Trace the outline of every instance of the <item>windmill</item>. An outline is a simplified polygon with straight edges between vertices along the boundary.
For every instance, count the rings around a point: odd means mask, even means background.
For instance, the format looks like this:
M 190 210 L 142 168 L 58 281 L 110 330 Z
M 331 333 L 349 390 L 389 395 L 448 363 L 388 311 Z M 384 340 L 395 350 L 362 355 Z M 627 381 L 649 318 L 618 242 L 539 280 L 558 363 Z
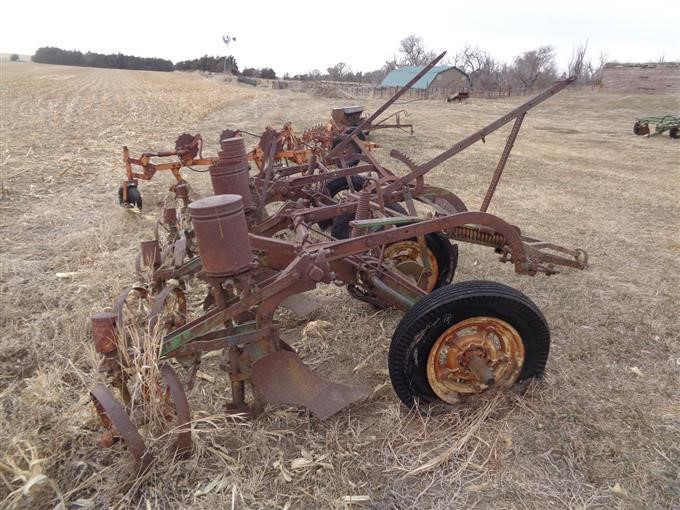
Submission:
M 225 55 L 223 70 L 224 73 L 227 73 L 227 68 L 231 74 L 232 68 L 231 61 L 229 60 L 229 56 Z M 232 36 L 226 35 L 222 35 L 222 39 L 224 43 L 227 47 L 228 49 L 229 44 L 236 41 L 236 38 Z M 229 61 L 229 66 L 228 63 L 228 59 Z

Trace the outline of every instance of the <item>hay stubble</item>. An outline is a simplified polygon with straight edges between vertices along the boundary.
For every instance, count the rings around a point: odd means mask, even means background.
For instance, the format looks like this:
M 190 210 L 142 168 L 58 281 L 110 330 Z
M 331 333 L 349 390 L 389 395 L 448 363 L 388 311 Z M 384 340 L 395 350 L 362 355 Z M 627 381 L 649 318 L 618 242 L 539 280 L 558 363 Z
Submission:
M 216 358 L 208 358 L 191 396 L 197 452 L 189 461 L 160 463 L 143 481 L 130 479 L 128 455 L 119 447 L 101 451 L 95 444 L 99 427 L 86 394 L 95 379 L 95 356 L 88 344 L 87 321 L 92 312 L 109 306 L 118 290 L 132 281 L 132 261 L 140 240 L 149 238 L 155 213 L 171 181 L 164 174 L 141 186 L 147 208 L 140 216 L 118 209 L 114 196 L 122 176 L 121 149 L 126 143 L 133 153 L 170 147 L 181 132 L 203 132 L 207 153 L 214 153 L 220 131 L 231 126 L 255 132 L 291 119 L 298 131 L 326 119 L 332 107 L 346 105 L 345 100 L 227 85 L 195 75 L 103 70 L 2 62 L 0 86 L 2 297 L 0 360 L 0 500 L 17 506 L 52 507 L 61 501 L 82 506 L 169 506 L 257 508 L 343 507 L 361 504 L 373 508 L 447 508 L 466 505 L 501 508 L 590 507 L 670 507 L 679 503 L 680 351 L 678 344 L 679 144 L 667 138 L 635 138 L 630 131 L 635 116 L 679 110 L 679 98 L 566 91 L 529 114 L 490 210 L 534 235 L 590 251 L 592 266 L 584 272 L 566 270 L 556 277 L 518 277 L 486 250 L 462 245 L 458 279 L 489 278 L 517 287 L 539 303 L 552 327 L 553 345 L 545 380 L 528 385 L 524 392 L 490 396 L 479 403 L 451 410 L 434 408 L 422 414 L 405 412 L 387 383 L 386 350 L 400 315 L 353 301 L 339 288 L 316 290 L 332 300 L 311 318 L 331 324 L 303 334 L 306 323 L 284 315 L 285 336 L 322 375 L 373 386 L 371 398 L 322 423 L 300 409 L 277 407 L 253 422 L 227 420 L 221 412 L 228 384 Z M 375 138 L 387 148 L 398 147 L 422 161 L 521 102 L 522 97 L 454 105 L 431 101 L 408 104 L 416 135 L 382 131 Z M 473 208 L 478 206 L 507 132 L 502 131 L 432 172 L 431 182 L 454 190 Z M 188 172 L 187 177 L 199 193 L 209 192 L 207 176 Z M 387 150 L 375 154 L 387 162 Z

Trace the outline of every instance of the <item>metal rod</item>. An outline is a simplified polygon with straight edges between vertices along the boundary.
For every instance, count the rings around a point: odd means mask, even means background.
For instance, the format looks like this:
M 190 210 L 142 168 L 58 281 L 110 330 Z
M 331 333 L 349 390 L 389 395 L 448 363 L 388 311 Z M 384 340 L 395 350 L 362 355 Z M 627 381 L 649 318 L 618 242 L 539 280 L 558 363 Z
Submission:
M 488 188 L 481 207 L 480 212 L 486 212 L 498 184 L 519 131 L 526 112 L 524 112 L 517 117 L 506 142 L 503 152 L 499 160 L 498 164 Z
M 558 81 L 548 89 L 525 103 L 516 108 L 504 116 L 458 142 L 448 149 L 432 159 L 418 166 L 409 173 L 400 179 L 392 183 L 385 188 L 383 192 L 392 192 L 400 189 L 417 178 L 423 175 L 433 168 L 441 164 L 468 147 L 495 131 L 515 118 L 531 109 L 549 98 L 567 86 L 575 80 L 575 77 L 571 77 L 564 80 Z M 393 157 L 401 160 L 408 159 L 399 151 L 394 149 L 389 153 Z

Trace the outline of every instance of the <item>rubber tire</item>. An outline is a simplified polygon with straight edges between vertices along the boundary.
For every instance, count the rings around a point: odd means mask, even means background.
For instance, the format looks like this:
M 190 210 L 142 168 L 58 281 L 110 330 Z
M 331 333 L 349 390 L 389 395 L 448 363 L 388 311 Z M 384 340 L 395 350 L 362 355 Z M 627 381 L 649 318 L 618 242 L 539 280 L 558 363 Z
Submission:
M 459 253 L 457 244 L 452 244 L 447 236 L 439 232 L 425 234 L 426 245 L 433 253 L 437 261 L 438 269 L 438 277 L 435 289 L 450 284 L 454 277 L 457 266 Z
M 484 316 L 496 317 L 512 325 L 519 334 L 525 349 L 525 361 L 517 382 L 533 377 L 539 377 L 543 374 L 549 354 L 550 336 L 548 324 L 538 307 L 524 294 L 503 284 L 487 281 L 466 281 L 442 287 L 426 296 L 409 309 L 398 325 L 393 335 L 388 356 L 388 366 L 391 383 L 399 399 L 408 407 L 440 401 L 429 385 L 426 372 L 427 359 L 432 346 L 442 333 L 455 324 L 471 317 Z
M 123 201 L 123 189 L 121 186 L 118 190 L 119 205 L 129 208 L 136 207 L 141 210 L 142 208 L 142 198 L 140 193 L 136 186 L 128 186 L 127 191 L 127 201 Z
M 445 235 L 436 232 L 425 235 L 426 246 L 432 251 L 437 261 L 438 269 L 438 276 L 435 288 L 436 289 L 451 282 L 454 276 L 458 261 L 458 249 L 457 245 L 453 245 Z M 351 229 L 349 222 L 354 219 L 354 214 L 345 214 L 334 218 L 331 230 L 331 235 L 337 239 L 346 239 L 350 237 Z M 398 203 L 394 203 L 386 206 L 388 208 L 396 212 L 403 214 L 408 214 L 402 205 Z
M 639 121 L 636 121 L 634 124 L 633 129 L 633 133 L 636 135 L 642 135 L 641 130 L 641 125 Z
M 672 127 L 674 128 L 670 128 L 669 133 L 670 138 L 676 139 L 680 138 L 680 128 L 676 127 Z
M 349 190 L 349 186 L 345 177 L 339 177 L 328 181 L 325 185 L 325 193 L 333 198 L 340 192 Z M 354 191 L 360 191 L 365 186 L 366 180 L 365 178 L 359 175 L 353 175 L 351 178 L 352 186 Z M 327 219 L 319 222 L 318 224 L 321 229 L 326 230 L 333 224 L 334 219 Z

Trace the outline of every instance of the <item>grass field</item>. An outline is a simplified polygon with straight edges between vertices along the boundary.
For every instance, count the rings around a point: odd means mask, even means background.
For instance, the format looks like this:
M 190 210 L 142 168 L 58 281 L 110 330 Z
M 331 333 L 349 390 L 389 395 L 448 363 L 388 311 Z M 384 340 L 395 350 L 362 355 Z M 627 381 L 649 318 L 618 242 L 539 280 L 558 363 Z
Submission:
M 118 208 L 115 193 L 123 177 L 122 145 L 128 145 L 133 153 L 171 148 L 180 132 L 203 133 L 207 154 L 215 154 L 220 131 L 233 126 L 254 132 L 291 120 L 299 130 L 328 119 L 331 107 L 347 105 L 348 101 L 223 83 L 196 75 L 77 68 L 2 61 L 0 69 L 1 270 L 0 377 L 0 506 L 24 508 L 106 508 L 348 508 L 668 508 L 680 506 L 680 143 L 666 136 L 647 138 L 631 134 L 635 116 L 680 112 L 680 97 L 616 95 L 583 90 L 567 90 L 529 113 L 490 210 L 534 236 L 589 251 L 591 265 L 585 271 L 567 270 L 556 276 L 517 276 L 490 251 L 463 244 L 456 280 L 494 279 L 522 290 L 542 308 L 552 330 L 552 347 L 545 378 L 520 392 L 491 395 L 471 405 L 419 414 L 407 412 L 392 391 L 387 374 L 387 347 L 401 315 L 395 310 L 377 311 L 334 287 L 318 289 L 330 302 L 305 321 L 283 313 L 284 336 L 320 374 L 376 388 L 369 399 L 321 422 L 300 408 L 273 407 L 253 422 L 230 422 L 221 413 L 229 380 L 210 359 L 189 398 L 193 408 L 196 452 L 188 461 L 158 463 L 144 480 L 132 480 L 129 455 L 118 445 L 102 451 L 96 444 L 101 430 L 87 394 L 98 375 L 87 329 L 91 313 L 110 307 L 117 292 L 134 281 L 133 260 L 141 240 L 147 239 L 172 177 L 163 174 L 140 186 L 146 203 L 142 215 Z M 415 135 L 383 130 L 374 139 L 387 148 L 375 153 L 387 164 L 389 148 L 399 148 L 422 162 L 526 99 L 514 97 L 494 101 L 474 100 L 462 105 L 425 101 L 407 104 Z M 478 208 L 509 128 L 503 129 L 430 173 L 429 182 L 457 192 L 471 209 Z M 198 193 L 209 194 L 208 175 L 185 173 Z M 325 327 L 302 331 L 310 319 Z M 366 107 L 376 109 L 379 101 L 367 100 Z

